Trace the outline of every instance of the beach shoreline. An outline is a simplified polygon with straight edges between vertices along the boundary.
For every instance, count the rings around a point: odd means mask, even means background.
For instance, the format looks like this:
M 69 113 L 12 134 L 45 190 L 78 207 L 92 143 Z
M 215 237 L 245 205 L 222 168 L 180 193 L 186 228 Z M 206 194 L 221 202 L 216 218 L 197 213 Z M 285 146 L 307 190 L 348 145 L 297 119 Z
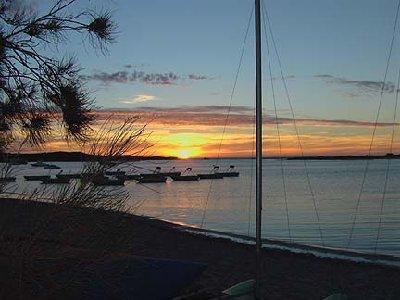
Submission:
M 191 232 L 182 226 L 157 219 L 118 212 L 103 211 L 94 209 L 63 207 L 47 203 L 5 199 L 0 199 L 0 218 L 2 245 L 0 253 L 0 265 L 14 269 L 11 258 L 17 258 L 17 252 L 9 252 L 16 242 L 24 245 L 29 240 L 30 249 L 35 249 L 30 258 L 41 257 L 88 257 L 92 259 L 113 255 L 129 255 L 206 263 L 208 267 L 196 281 L 181 292 L 182 295 L 191 295 L 188 299 L 204 299 L 217 296 L 219 292 L 239 282 L 253 278 L 255 269 L 255 253 L 253 245 L 240 243 L 224 238 L 208 236 Z M 400 288 L 398 284 L 400 271 L 398 267 L 350 261 L 333 258 L 323 258 L 310 254 L 268 248 L 263 250 L 263 259 L 262 268 L 263 278 L 262 287 L 264 295 L 268 295 L 268 299 L 320 299 L 337 292 L 347 294 L 350 299 L 400 299 Z M 13 278 L 3 273 L 0 278 L 3 293 L 12 293 Z

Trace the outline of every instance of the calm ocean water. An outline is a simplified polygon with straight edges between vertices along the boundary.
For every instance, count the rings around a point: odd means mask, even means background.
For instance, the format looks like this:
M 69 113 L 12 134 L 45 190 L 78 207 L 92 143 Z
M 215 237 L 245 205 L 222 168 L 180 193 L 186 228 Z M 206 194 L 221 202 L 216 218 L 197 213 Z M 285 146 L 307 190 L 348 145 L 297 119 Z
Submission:
M 287 211 L 285 201 L 280 160 L 264 160 L 263 237 L 314 245 L 322 245 L 322 239 L 326 247 L 347 248 L 355 207 L 363 176 L 366 160 L 328 161 L 310 160 L 306 162 L 319 216 L 318 221 L 305 170 L 304 161 L 292 160 L 283 161 L 286 189 Z M 200 227 L 203 221 L 203 228 L 254 236 L 254 188 L 255 178 L 254 171 L 255 161 L 250 159 L 221 159 L 219 164 L 222 170 L 233 164 L 240 173 L 240 177 L 220 180 L 202 180 L 198 182 L 172 182 L 142 185 L 134 182 L 127 182 L 125 187 L 131 195 L 131 204 L 142 203 L 135 213 L 150 216 L 196 227 Z M 349 249 L 373 253 L 378 231 L 387 160 L 371 160 Z M 377 246 L 377 253 L 400 256 L 400 160 L 391 160 L 391 164 L 386 195 L 383 208 L 380 237 Z M 120 168 L 130 172 L 137 171 L 145 173 L 159 165 L 164 172 L 175 166 L 179 171 L 191 167 L 195 173 L 210 171 L 215 159 L 199 160 L 159 161 L 147 161 L 130 163 Z M 29 166 L 17 166 L 15 172 L 18 177 L 19 189 L 31 189 L 39 184 L 27 183 L 22 179 L 22 175 L 37 174 L 48 174 L 48 170 L 33 168 Z M 82 163 L 55 163 L 64 169 L 64 173 L 80 171 Z M 50 174 L 55 174 L 58 170 L 51 170 Z

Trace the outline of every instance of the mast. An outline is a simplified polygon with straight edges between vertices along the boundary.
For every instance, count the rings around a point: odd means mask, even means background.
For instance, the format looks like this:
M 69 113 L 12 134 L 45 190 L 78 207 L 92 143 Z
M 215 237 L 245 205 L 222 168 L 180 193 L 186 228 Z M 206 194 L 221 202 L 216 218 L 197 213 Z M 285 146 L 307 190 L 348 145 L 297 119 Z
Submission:
M 261 240 L 262 196 L 262 145 L 262 72 L 261 49 L 261 0 L 255 0 L 255 17 L 256 51 L 256 282 L 255 286 L 256 290 L 256 296 L 258 296 L 260 277 L 261 249 Z

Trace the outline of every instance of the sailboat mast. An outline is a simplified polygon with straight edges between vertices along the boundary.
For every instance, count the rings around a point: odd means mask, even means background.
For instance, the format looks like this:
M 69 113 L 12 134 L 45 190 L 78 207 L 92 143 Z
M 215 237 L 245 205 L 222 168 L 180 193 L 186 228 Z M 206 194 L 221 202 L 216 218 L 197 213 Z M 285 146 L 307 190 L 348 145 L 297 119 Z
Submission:
M 261 251 L 261 240 L 262 196 L 262 159 L 263 153 L 262 148 L 262 65 L 261 54 L 262 56 L 261 47 L 261 0 L 255 0 L 255 12 L 256 56 L 256 265 L 256 293 L 259 289 L 260 273 Z

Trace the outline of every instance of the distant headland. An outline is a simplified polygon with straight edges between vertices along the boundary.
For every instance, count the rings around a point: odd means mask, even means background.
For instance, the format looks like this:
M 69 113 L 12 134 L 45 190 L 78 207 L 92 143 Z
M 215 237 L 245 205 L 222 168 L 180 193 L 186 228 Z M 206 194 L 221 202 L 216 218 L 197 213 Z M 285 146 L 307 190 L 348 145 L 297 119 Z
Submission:
M 7 153 L 0 155 L 0 162 L 9 161 L 56 161 L 65 162 L 88 161 L 95 161 L 101 158 L 98 156 L 89 154 L 81 152 L 76 152 L 59 151 L 55 152 L 28 153 Z M 169 156 L 137 156 L 125 155 L 115 159 L 126 161 L 154 160 L 171 160 L 178 159 L 177 157 Z

